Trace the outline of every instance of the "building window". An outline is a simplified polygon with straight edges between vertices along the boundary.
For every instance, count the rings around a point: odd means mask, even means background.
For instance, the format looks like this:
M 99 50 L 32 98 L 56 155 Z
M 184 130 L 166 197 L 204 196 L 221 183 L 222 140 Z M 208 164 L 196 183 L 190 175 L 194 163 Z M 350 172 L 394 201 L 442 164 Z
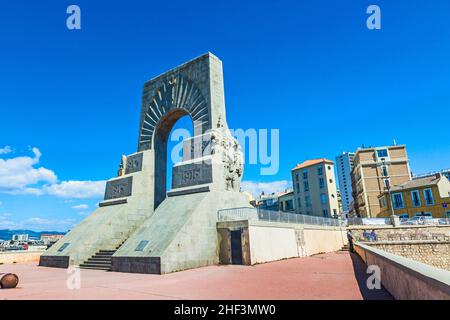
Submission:
M 296 186 L 296 192 L 299 193 L 300 193 L 300 185 L 297 181 Z
M 308 181 L 304 181 L 303 184 L 304 182 L 304 189 L 305 193 L 307 191 L 309 191 L 309 185 Z
M 434 200 L 433 196 L 432 191 L 431 189 L 426 189 L 424 190 L 424 194 L 425 204 L 428 205 L 432 205 L 434 204 Z
M 387 149 L 379 149 L 381 150 L 377 150 L 377 157 L 379 158 L 388 157 L 388 153 Z
M 324 188 L 325 186 L 324 178 L 319 178 L 319 184 L 320 188 Z
M 319 176 L 323 175 L 323 168 L 324 167 L 320 166 L 318 168 L 318 174 Z
M 288 200 L 284 202 L 284 207 L 286 211 L 292 210 L 293 208 L 293 200 Z
M 297 171 L 295 174 L 296 181 L 299 181 L 299 174 Z
M 418 207 L 421 206 L 420 196 L 419 191 L 415 190 L 413 191 L 411 191 L 411 195 L 412 203 L 414 207 Z
M 392 195 L 393 205 L 394 209 L 397 209 L 404 208 L 404 205 L 402 193 L 395 193 Z
M 323 205 L 327 204 L 327 198 L 326 194 L 321 194 L 321 202 Z
M 391 188 L 390 187 L 390 179 L 385 179 L 384 182 L 386 190 L 387 189 Z
M 386 197 L 384 196 L 383 195 L 380 199 L 380 204 L 381 208 L 385 208 L 387 205 L 386 201 Z
M 383 166 L 381 167 L 382 171 L 382 175 L 383 177 L 387 177 L 389 176 L 387 166 Z
M 328 210 L 327 209 L 323 209 L 323 217 L 328 217 Z
M 302 206 L 301 202 L 301 198 L 297 198 L 298 208 L 301 208 Z
M 328 166 L 327 169 L 330 170 L 331 170 L 331 166 Z
M 308 179 L 308 173 L 306 169 L 304 171 L 303 169 L 302 175 L 304 180 Z
M 311 207 L 310 197 L 309 196 L 305 196 L 305 205 L 307 208 Z

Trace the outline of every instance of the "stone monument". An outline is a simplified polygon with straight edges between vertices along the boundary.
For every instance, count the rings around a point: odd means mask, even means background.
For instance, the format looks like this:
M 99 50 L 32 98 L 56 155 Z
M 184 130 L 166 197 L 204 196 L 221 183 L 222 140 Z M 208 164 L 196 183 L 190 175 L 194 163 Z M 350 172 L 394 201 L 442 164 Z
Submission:
M 140 122 L 138 152 L 123 158 L 119 176 L 108 180 L 104 199 L 96 210 L 41 256 L 40 266 L 67 267 L 71 265 L 90 266 L 105 266 L 105 270 L 124 272 L 153 273 L 160 274 L 219 263 L 219 237 L 216 229 L 217 211 L 221 209 L 250 206 L 245 196 L 239 192 L 243 169 L 243 157 L 238 142 L 231 136 L 226 120 L 222 67 L 221 61 L 211 53 L 207 53 L 153 79 L 144 84 Z M 188 114 L 193 121 L 194 137 L 183 142 L 183 160 L 172 169 L 172 189 L 166 192 L 166 168 L 167 140 L 173 126 L 179 118 Z

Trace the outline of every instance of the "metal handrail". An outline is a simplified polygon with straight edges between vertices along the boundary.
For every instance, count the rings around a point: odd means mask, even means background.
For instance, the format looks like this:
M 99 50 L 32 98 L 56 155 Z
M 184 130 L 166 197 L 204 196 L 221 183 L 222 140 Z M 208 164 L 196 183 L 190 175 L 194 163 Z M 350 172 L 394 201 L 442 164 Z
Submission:
M 262 209 L 241 207 L 241 208 L 222 209 L 217 211 L 218 216 L 217 217 L 219 222 L 228 221 L 253 220 L 268 221 L 268 222 L 281 223 L 307 224 L 316 225 L 340 227 L 346 226 L 346 222 L 340 219 L 326 218 L 317 216 L 298 214 L 290 213 L 279 211 L 264 210 Z

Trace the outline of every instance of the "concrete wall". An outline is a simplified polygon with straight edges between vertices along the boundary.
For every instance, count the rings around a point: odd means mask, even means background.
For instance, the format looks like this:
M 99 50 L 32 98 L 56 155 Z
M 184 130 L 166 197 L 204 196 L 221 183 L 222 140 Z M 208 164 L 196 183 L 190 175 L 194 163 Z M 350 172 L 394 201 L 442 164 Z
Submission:
M 289 258 L 298 257 L 299 255 L 295 229 L 293 228 L 282 228 L 258 226 L 249 226 L 250 260 L 252 265 L 253 264 L 261 263 Z
M 398 300 L 450 300 L 450 272 L 445 270 L 440 269 L 406 258 L 383 251 L 360 243 L 355 243 L 355 250 L 367 265 L 374 265 L 379 267 L 381 272 L 380 276 L 382 285 Z
M 266 222 L 264 221 L 237 221 L 219 222 L 217 227 L 219 236 L 220 248 L 220 263 L 224 264 L 231 263 L 230 236 L 229 230 L 243 229 L 243 264 L 255 264 L 291 258 L 308 256 L 316 254 L 336 251 L 342 248 L 347 243 L 346 230 L 341 228 L 295 224 Z
M 0 252 L 0 264 L 24 263 L 33 262 L 38 262 L 40 257 L 44 252 L 45 251 L 24 251 L 22 252 Z
M 337 228 L 330 229 L 322 228 L 316 227 L 318 228 L 304 229 L 304 256 L 308 256 L 320 253 L 332 252 L 341 249 L 344 245 L 348 243 L 345 230 L 340 230 Z

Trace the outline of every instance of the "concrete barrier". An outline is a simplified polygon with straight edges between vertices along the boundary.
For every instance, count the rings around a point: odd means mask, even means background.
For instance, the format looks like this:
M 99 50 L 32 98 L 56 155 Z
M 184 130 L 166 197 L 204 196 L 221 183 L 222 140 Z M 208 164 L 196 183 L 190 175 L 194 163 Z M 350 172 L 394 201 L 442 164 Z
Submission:
M 368 265 L 374 265 L 379 267 L 381 272 L 381 283 L 391 294 L 395 299 L 402 300 L 450 300 L 450 271 L 441 269 L 403 257 L 357 242 L 354 247 L 356 252 L 363 260 Z
M 44 252 L 45 251 L 15 251 L 13 252 L 0 252 L 0 264 L 26 263 L 29 262 L 38 262 L 40 257 Z
M 221 264 L 227 264 L 231 263 L 231 246 L 230 231 L 235 230 L 241 230 L 241 237 L 243 264 L 250 265 L 291 258 L 310 256 L 315 254 L 332 252 L 340 249 L 347 243 L 346 228 L 300 224 L 273 222 L 254 220 L 244 220 L 242 221 L 225 221 L 217 223 L 217 228 L 220 240 L 220 260 Z

